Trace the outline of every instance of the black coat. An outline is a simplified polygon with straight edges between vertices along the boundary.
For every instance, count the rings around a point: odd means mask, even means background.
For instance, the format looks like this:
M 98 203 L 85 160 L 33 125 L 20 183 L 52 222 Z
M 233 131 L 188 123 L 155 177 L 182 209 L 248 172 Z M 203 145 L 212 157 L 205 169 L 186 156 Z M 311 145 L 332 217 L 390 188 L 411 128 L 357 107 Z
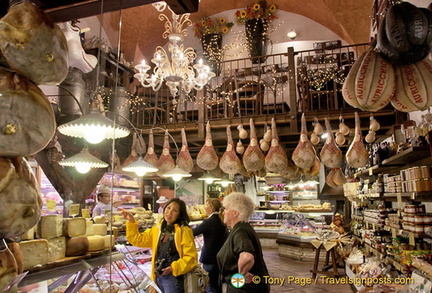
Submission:
M 200 262 L 204 264 L 217 264 L 216 257 L 217 254 L 224 243 L 227 236 L 227 232 L 226 227 L 221 221 L 218 214 L 214 214 L 203 221 L 200 225 L 193 229 L 194 236 L 198 235 L 203 234 L 204 240 L 204 246 L 203 246 L 200 258 Z

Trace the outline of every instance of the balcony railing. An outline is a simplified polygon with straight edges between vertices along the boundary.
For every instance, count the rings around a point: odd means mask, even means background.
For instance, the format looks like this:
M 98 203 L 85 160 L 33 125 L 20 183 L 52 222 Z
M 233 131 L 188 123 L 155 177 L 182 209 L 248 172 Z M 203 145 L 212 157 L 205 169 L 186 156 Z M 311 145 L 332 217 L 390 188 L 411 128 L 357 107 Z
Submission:
M 230 119 L 240 117 L 252 117 L 274 115 L 289 115 L 296 118 L 298 112 L 343 110 L 351 107 L 344 102 L 341 93 L 342 84 L 352 65 L 359 55 L 367 49 L 367 43 L 353 46 L 342 46 L 335 48 L 323 48 L 296 52 L 290 47 L 286 53 L 265 56 L 265 62 L 253 64 L 250 58 L 225 61 L 218 64 L 212 64 L 213 69 L 219 73 L 202 91 L 193 91 L 188 95 L 182 94 L 174 99 L 170 94 L 168 88 L 163 86 L 159 91 L 155 92 L 148 88 L 141 88 L 131 106 L 132 111 L 131 120 L 136 126 L 152 126 L 183 122 L 200 122 L 217 119 Z

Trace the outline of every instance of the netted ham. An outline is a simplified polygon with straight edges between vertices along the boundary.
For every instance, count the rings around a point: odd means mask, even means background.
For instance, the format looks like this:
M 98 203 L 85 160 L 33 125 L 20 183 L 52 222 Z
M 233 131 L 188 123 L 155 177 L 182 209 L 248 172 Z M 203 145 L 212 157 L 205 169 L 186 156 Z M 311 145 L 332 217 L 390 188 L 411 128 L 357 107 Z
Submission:
M 182 141 L 182 146 L 180 151 L 178 155 L 177 162 L 178 167 L 185 171 L 189 173 L 191 172 L 194 166 L 193 160 L 190 154 L 186 137 L 185 129 L 183 127 L 181 131 Z
M 297 146 L 292 155 L 292 159 L 296 166 L 302 169 L 308 169 L 312 167 L 315 163 L 316 157 L 316 153 L 314 148 L 312 144 L 309 140 L 307 133 L 307 129 L 305 116 L 303 112 L 301 119 L 301 131 L 299 144 Z
M 2 54 L 11 68 L 20 74 L 28 78 L 37 84 L 59 84 L 65 79 L 68 73 L 68 50 L 66 38 L 60 28 L 55 24 L 38 8 L 34 5 L 28 2 L 23 2 L 12 6 L 4 17 L 0 19 L 0 49 Z
M 338 186 L 342 186 L 347 181 L 341 169 L 342 168 L 333 168 L 326 177 L 325 180 L 326 182 L 329 186 L 334 188 Z
M 320 156 L 321 161 L 326 167 L 331 168 L 336 168 L 341 166 L 343 158 L 342 156 L 342 152 L 337 145 L 335 141 L 335 140 L 329 120 L 325 117 L 325 123 L 328 135 L 325 143 L 321 151 Z
M 10 157 L 25 156 L 34 154 L 45 148 L 54 136 L 56 129 L 55 117 L 50 103 L 41 90 L 27 79 L 1 67 L 0 69 L 0 130 L 0 156 Z
M 168 130 L 166 130 L 165 133 L 164 139 L 164 143 L 162 153 L 159 158 L 156 166 L 159 170 L 157 172 L 158 175 L 161 176 L 175 168 L 175 163 L 173 158 L 170 153 L 169 136 Z
M 155 152 L 154 147 L 154 141 L 153 132 L 150 128 L 149 137 L 149 142 L 146 155 L 145 156 L 143 159 L 143 160 L 153 166 L 157 167 L 158 162 L 158 158 Z M 155 173 L 150 173 L 147 175 L 151 175 Z
M 303 175 L 313 176 L 318 175 L 320 171 L 321 163 L 318 157 L 316 156 L 315 155 L 315 160 L 313 166 L 307 169 L 301 169 L 301 173 L 305 174 Z
M 355 112 L 355 135 L 353 141 L 350 146 L 346 154 L 346 160 L 349 165 L 354 168 L 360 168 L 364 167 L 368 164 L 369 160 L 369 153 L 365 147 L 362 139 L 362 135 L 360 125 L 360 120 L 357 112 Z
M 240 173 L 242 169 L 242 165 L 241 161 L 236 154 L 234 147 L 234 143 L 232 137 L 230 126 L 227 126 L 227 146 L 226 150 L 222 156 L 220 160 L 219 166 L 223 172 L 230 175 L 234 175 Z
M 292 160 L 288 160 L 287 168 L 284 171 L 280 172 L 281 175 L 289 179 L 293 179 L 298 178 L 299 174 L 299 168 L 290 161 Z
M 253 119 L 250 119 L 250 142 L 243 156 L 243 164 L 248 172 L 255 172 L 259 171 L 264 168 L 265 164 L 265 157 L 260 148 L 258 142 L 255 128 L 254 124 Z
M 278 173 L 283 173 L 287 169 L 288 165 L 288 159 L 285 151 L 281 145 L 280 145 L 276 127 L 276 123 L 274 118 L 272 118 L 272 124 L 271 128 L 272 134 L 271 146 L 265 158 L 265 166 L 268 171 Z
M 142 148 L 137 148 L 138 140 L 137 134 L 135 132 L 133 135 L 133 139 L 131 149 L 131 151 L 129 155 L 125 160 L 123 163 L 122 167 L 124 167 L 134 162 L 138 159 L 140 153 L 137 152 L 137 149 L 141 149 Z
M 218 167 L 219 159 L 214 148 L 211 133 L 210 123 L 208 122 L 207 121 L 206 128 L 206 137 L 205 142 L 203 146 L 199 152 L 196 159 L 197 161 L 197 165 L 204 170 L 213 170 L 217 168 Z
M 16 237 L 20 236 L 31 228 L 36 225 L 40 217 L 42 204 L 41 195 L 37 181 L 26 159 L 20 157 L 12 158 L 8 158 L 0 157 L 0 239 Z

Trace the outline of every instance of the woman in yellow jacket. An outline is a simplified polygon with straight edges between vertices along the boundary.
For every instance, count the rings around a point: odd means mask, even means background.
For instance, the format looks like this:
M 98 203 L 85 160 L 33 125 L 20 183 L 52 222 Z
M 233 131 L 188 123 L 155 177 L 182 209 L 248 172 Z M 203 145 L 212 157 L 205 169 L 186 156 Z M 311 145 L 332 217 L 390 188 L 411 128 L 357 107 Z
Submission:
M 185 203 L 181 200 L 177 198 L 173 198 L 166 203 L 163 213 L 164 217 L 162 222 L 147 230 L 141 233 L 138 230 L 138 224 L 130 213 L 126 210 L 122 210 L 123 215 L 128 221 L 126 224 L 126 237 L 129 243 L 138 247 L 152 247 L 152 270 L 151 277 L 158 285 L 163 293 L 183 293 L 183 275 L 192 270 L 197 264 L 197 252 L 194 241 L 192 229 L 188 226 L 189 220 Z

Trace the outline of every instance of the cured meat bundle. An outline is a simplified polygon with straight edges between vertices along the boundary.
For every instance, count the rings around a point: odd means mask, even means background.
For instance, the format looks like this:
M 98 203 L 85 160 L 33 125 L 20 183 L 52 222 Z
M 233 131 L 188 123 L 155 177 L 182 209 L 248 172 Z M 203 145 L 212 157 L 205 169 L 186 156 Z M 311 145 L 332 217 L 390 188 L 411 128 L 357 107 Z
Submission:
M 145 156 L 143 160 L 153 166 L 157 167 L 158 162 L 158 158 L 154 150 L 154 141 L 153 132 L 150 128 L 149 137 L 149 142 L 146 155 Z
M 336 168 L 341 166 L 342 162 L 342 152 L 336 144 L 335 140 L 329 120 L 325 117 L 325 123 L 327 131 L 328 136 L 326 141 L 321 151 L 320 156 L 321 161 L 326 167 L 331 168 Z
M 292 159 L 296 166 L 302 169 L 308 169 L 312 167 L 316 162 L 316 153 L 314 148 L 312 144 L 309 140 L 307 133 L 307 129 L 305 116 L 303 112 L 301 119 L 301 128 L 300 139 L 299 143 L 293 153 Z
M 346 160 L 348 164 L 352 167 L 356 168 L 360 168 L 364 167 L 368 164 L 369 160 L 369 153 L 365 147 L 362 140 L 362 135 L 360 125 L 360 120 L 357 112 L 355 112 L 355 135 L 353 141 L 350 146 L 346 154 Z

